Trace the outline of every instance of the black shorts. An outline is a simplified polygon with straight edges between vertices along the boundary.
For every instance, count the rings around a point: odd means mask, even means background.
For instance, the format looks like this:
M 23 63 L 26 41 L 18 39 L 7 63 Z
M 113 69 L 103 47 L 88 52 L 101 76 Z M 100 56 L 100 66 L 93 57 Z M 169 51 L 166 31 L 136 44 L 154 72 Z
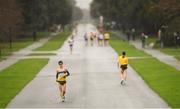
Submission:
M 59 84 L 62 85 L 66 84 L 66 81 L 58 81 Z
M 124 70 L 128 69 L 127 68 L 127 65 L 121 65 L 121 69 Z

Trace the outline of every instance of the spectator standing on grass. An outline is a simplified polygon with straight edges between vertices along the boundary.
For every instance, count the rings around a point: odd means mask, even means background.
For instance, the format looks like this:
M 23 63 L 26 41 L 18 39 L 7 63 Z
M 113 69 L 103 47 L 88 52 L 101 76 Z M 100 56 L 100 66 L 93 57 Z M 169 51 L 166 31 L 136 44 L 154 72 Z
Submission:
M 129 42 L 130 40 L 130 31 L 128 30 L 126 31 L 127 39 Z
M 146 38 L 144 33 L 142 31 L 141 35 L 142 47 L 143 48 L 145 48 L 145 44 Z
M 135 41 L 136 35 L 136 33 L 135 28 L 132 28 L 131 32 L 132 30 L 132 37 L 133 41 Z

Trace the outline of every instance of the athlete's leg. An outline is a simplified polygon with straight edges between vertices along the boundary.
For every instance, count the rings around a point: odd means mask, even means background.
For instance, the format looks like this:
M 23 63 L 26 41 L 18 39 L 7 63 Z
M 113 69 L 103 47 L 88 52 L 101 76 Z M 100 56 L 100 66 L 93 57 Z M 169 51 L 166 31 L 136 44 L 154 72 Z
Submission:
M 64 97 L 66 90 L 66 85 L 65 83 L 62 87 L 62 92 Z
M 70 51 L 72 55 L 73 48 L 74 47 L 70 46 Z
M 127 77 L 127 70 L 128 69 L 124 70 L 123 76 L 125 81 Z
M 122 68 L 120 72 L 121 81 L 121 85 L 123 85 L 124 79 L 124 75 L 123 77 L 124 70 Z
M 103 40 L 101 40 L 100 43 L 101 46 L 103 46 Z
M 85 41 L 85 46 L 89 45 L 88 44 L 88 41 L 86 39 Z
M 66 84 L 64 84 L 64 89 L 63 93 L 65 96 L 66 90 Z
M 66 101 L 65 100 L 65 96 L 66 90 L 66 84 L 64 84 L 63 86 L 62 93 L 63 91 L 62 102 Z
M 107 40 L 104 41 L 105 45 L 106 47 L 107 45 Z
M 107 40 L 107 45 L 109 45 L 109 40 Z
M 91 46 L 93 46 L 93 40 L 91 40 Z
M 123 70 L 121 70 L 120 73 L 120 77 L 123 81 L 124 76 L 123 75 Z
M 62 86 L 63 85 L 59 84 L 59 89 L 61 98 L 63 95 L 63 91 Z

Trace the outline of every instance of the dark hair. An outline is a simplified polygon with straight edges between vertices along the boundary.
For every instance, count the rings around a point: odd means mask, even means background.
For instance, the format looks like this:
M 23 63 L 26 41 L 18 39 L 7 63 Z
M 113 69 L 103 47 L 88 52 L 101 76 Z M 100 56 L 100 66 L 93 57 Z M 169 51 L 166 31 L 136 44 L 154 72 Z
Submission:
M 126 52 L 124 50 L 122 53 L 123 56 L 121 57 L 125 58 Z
M 58 64 L 61 65 L 63 64 L 63 61 L 59 61 Z
M 122 55 L 126 55 L 126 52 L 124 51 L 123 50 Z

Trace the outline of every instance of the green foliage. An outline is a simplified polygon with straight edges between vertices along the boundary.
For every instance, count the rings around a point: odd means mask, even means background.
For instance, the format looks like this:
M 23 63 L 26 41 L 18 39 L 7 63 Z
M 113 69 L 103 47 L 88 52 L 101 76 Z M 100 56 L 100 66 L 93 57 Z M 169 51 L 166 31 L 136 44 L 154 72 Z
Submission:
M 36 30 L 42 30 L 47 29 L 51 26 L 55 24 L 60 24 L 65 25 L 69 23 L 70 23 L 71 19 L 72 12 L 72 8 L 75 6 L 75 2 L 74 5 L 72 2 L 74 1 L 64 0 L 19 0 L 20 6 L 23 8 L 24 12 L 25 26 L 26 24 L 27 29 Z
M 120 27 L 123 28 L 129 29 L 133 28 L 137 28 L 145 32 L 155 33 L 160 29 L 162 25 L 171 25 L 170 29 L 171 28 L 175 29 L 172 31 L 179 31 L 180 29 L 180 28 L 172 28 L 180 24 L 179 20 L 177 20 L 177 18 L 179 19 L 180 5 L 178 4 L 180 4 L 179 0 L 93 0 L 92 4 L 91 5 L 91 15 L 96 18 L 97 18 L 101 15 L 103 15 L 105 17 L 105 21 L 111 22 L 109 21 L 115 21 L 122 26 Z M 173 24 L 173 22 L 175 19 L 177 23 L 178 21 L 178 24 Z
M 41 69 L 44 66 L 48 63 L 48 59 L 23 59 L 25 60 L 21 60 L 4 70 L 0 71 L 0 99 L 1 97 L 0 104 L 0 108 L 5 108 L 5 107 L 11 100 L 12 99 L 29 83 L 36 75 Z

